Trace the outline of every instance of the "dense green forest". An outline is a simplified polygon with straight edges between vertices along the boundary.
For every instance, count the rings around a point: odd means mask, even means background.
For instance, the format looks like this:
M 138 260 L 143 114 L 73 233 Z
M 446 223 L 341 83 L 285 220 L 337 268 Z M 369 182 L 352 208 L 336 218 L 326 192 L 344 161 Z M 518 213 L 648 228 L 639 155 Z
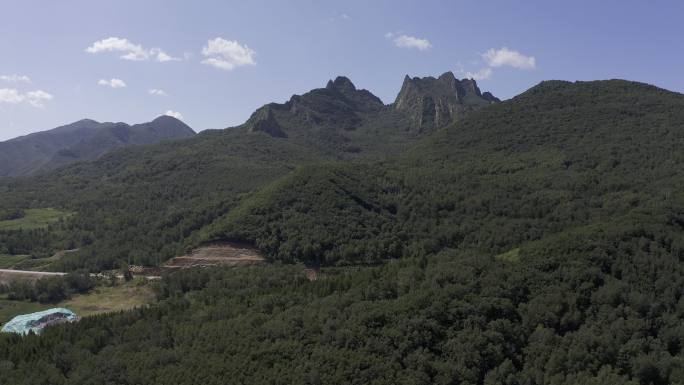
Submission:
M 69 298 L 74 294 L 81 294 L 86 293 L 96 286 L 97 280 L 86 273 L 70 273 L 63 276 L 59 276 L 47 277 L 36 280 L 35 282 L 18 280 L 12 281 L 5 285 L 0 285 L 0 293 L 6 294 L 9 300 L 38 302 L 43 303 L 55 303 Z
M 510 101 L 488 107 L 456 125 L 430 136 L 406 155 L 370 163 L 320 164 L 302 168 L 242 201 L 238 207 L 202 231 L 207 240 L 231 238 L 254 242 L 274 259 L 303 261 L 315 264 L 376 263 L 387 258 L 426 255 L 446 248 L 475 249 L 490 253 L 500 253 L 549 235 L 610 218 L 618 218 L 633 211 L 665 206 L 674 214 L 684 211 L 684 181 L 679 173 L 684 167 L 684 97 L 649 86 L 621 81 L 583 83 L 545 82 Z
M 201 230 L 234 208 L 255 190 L 286 175 L 300 167 L 323 162 L 366 162 L 405 152 L 431 131 L 417 133 L 411 122 L 415 120 L 412 110 L 406 111 L 384 104 L 368 91 L 357 89 L 348 78 L 338 77 L 326 86 L 292 98 L 284 104 L 271 103 L 257 110 L 244 125 L 223 130 L 206 131 L 190 139 L 118 150 L 91 162 L 83 162 L 49 173 L 30 178 L 0 178 L 0 209 L 57 207 L 75 213 L 65 225 L 51 233 L 49 244 L 31 254 L 41 255 L 64 248 L 79 249 L 49 267 L 55 270 L 71 270 L 87 268 L 93 271 L 116 268 L 123 261 L 130 264 L 156 265 L 204 241 L 205 232 Z M 414 92 L 404 98 L 406 103 L 431 103 L 432 109 L 448 87 L 454 94 L 439 104 L 443 107 L 451 105 L 460 111 L 453 119 L 488 105 L 474 82 L 467 81 L 468 91 L 452 88 L 460 84 L 450 72 L 439 77 L 405 79 L 405 84 L 421 84 L 421 94 Z M 36 244 L 45 243 L 43 235 L 24 232 L 18 236 L 35 240 Z M 0 245 L 17 236 L 0 231 Z M 435 118 L 435 111 L 427 117 Z M 422 114 L 430 111 L 421 108 Z
M 0 243 L 21 245 L 33 241 L 39 244 L 50 240 L 54 250 L 80 248 L 52 267 L 58 270 L 71 270 L 86 267 L 94 271 L 117 268 L 121 260 L 129 263 L 153 265 L 183 252 L 186 239 L 195 230 L 211 222 L 216 216 L 226 212 L 241 195 L 294 169 L 296 164 L 315 158 L 296 144 L 280 143 L 264 135 L 240 135 L 236 132 L 208 132 L 186 141 L 165 143 L 155 146 L 126 149 L 107 155 L 93 162 L 80 163 L 52 173 L 30 178 L 7 179 L 0 185 L 1 205 L 8 207 L 62 207 L 76 213 L 62 226 L 49 233 L 58 236 L 45 238 L 44 230 L 33 232 L 28 231 L 0 232 Z
M 674 384 L 684 384 L 684 316 L 682 246 L 672 247 L 682 232 L 682 219 L 646 213 L 584 227 L 523 246 L 515 259 L 504 260 L 483 254 L 446 250 L 430 257 L 400 259 L 377 267 L 327 268 L 316 282 L 307 281 L 301 267 L 286 265 L 220 270 L 190 270 L 168 276 L 156 290 L 161 301 L 158 306 L 110 316 L 88 317 L 79 323 L 50 328 L 40 336 L 0 335 L 0 384 L 222 384 L 226 383 L 269 384 Z
M 347 80 L 344 92 L 329 88 L 318 89 L 292 99 L 284 105 L 271 104 L 263 108 L 277 109 L 279 126 L 288 133 L 287 137 L 275 137 L 254 128 L 260 127 L 261 108 L 242 126 L 221 130 L 208 130 L 190 139 L 122 149 L 105 155 L 92 162 L 83 162 L 52 172 L 29 178 L 0 178 L 0 212 L 9 213 L 18 208 L 58 207 L 75 213 L 65 225 L 54 229 L 46 239 L 44 232 L 0 232 L 0 245 L 27 240 L 42 246 L 30 252 L 39 256 L 66 248 L 80 248 L 50 267 L 55 270 L 73 270 L 85 267 L 93 271 L 116 268 L 122 260 L 130 264 L 156 265 L 197 244 L 196 232 L 233 208 L 246 194 L 295 170 L 298 166 L 324 161 L 346 161 L 350 159 L 372 159 L 405 150 L 420 137 L 408 131 L 406 114 L 384 105 L 367 91 L 357 89 Z M 342 118 L 338 109 L 344 109 L 343 115 L 354 121 L 355 127 L 337 127 L 330 122 Z M 373 103 L 372 108 L 365 105 L 368 100 Z
M 684 96 L 643 84 L 616 80 L 595 82 L 544 82 L 509 101 L 489 105 L 421 139 L 409 133 L 393 136 L 401 146 L 372 145 L 373 120 L 352 114 L 355 130 L 307 136 L 285 124 L 282 137 L 248 127 L 202 134 L 186 141 L 119 151 L 93 162 L 74 165 L 49 175 L 1 182 L 2 209 L 54 207 L 78 213 L 47 231 L 59 243 L 69 239 L 82 249 L 61 259 L 59 268 L 112 268 L 122 261 L 154 264 L 198 244 L 225 240 L 251 242 L 265 252 L 273 264 L 240 269 L 197 269 L 167 275 L 156 287 L 159 303 L 140 310 L 92 318 L 48 329 L 40 336 L 0 335 L 0 383 L 17 384 L 220 384 L 224 383 L 317 384 L 684 384 L 684 178 Z M 318 280 L 307 281 L 303 264 L 322 268 Z M 384 107 L 379 112 L 405 123 L 404 117 Z M 342 135 L 362 152 L 344 151 Z M 263 114 L 268 121 L 285 110 Z

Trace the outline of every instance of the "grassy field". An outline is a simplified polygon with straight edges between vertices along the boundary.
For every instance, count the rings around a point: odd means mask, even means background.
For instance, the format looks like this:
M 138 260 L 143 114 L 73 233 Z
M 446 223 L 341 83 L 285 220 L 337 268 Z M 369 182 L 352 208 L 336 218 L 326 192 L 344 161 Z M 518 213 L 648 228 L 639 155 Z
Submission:
M 125 310 L 151 303 L 154 299 L 154 294 L 148 285 L 141 285 L 133 281 L 123 285 L 112 287 L 99 287 L 87 294 L 74 296 L 70 300 L 63 302 L 60 306 L 66 307 L 75 312 L 80 316 L 84 316 Z
M 0 324 L 3 324 L 8 321 L 16 315 L 34 312 L 42 310 L 49 308 L 54 306 L 38 304 L 40 303 L 35 303 L 20 301 L 16 301 L 8 300 L 5 295 L 0 296 Z
M 49 271 L 50 265 L 61 258 L 66 252 L 62 251 L 50 257 L 44 258 L 33 258 L 29 255 L 16 255 L 0 254 L 0 269 L 28 270 L 37 271 Z
M 27 255 L 12 255 L 0 254 L 0 269 L 16 269 L 16 266 L 22 262 L 24 262 L 31 257 Z
M 42 208 L 40 209 L 25 209 L 25 216 L 17 219 L 0 221 L 0 231 L 5 230 L 28 230 L 46 227 L 47 226 L 52 223 L 58 222 L 61 218 L 65 218 L 73 214 L 71 213 L 51 208 Z
M 55 307 L 64 307 L 70 309 L 80 316 L 84 316 L 125 310 L 144 305 L 154 301 L 154 295 L 149 286 L 135 280 L 121 285 L 112 287 L 104 286 L 98 287 L 86 295 L 75 295 L 71 299 L 55 304 L 44 304 L 29 302 L 8 300 L 5 295 L 0 296 L 0 325 L 17 315 L 39 311 Z
M 520 260 L 520 248 L 515 248 L 503 253 L 495 256 L 495 258 L 502 261 L 511 262 L 519 262 Z

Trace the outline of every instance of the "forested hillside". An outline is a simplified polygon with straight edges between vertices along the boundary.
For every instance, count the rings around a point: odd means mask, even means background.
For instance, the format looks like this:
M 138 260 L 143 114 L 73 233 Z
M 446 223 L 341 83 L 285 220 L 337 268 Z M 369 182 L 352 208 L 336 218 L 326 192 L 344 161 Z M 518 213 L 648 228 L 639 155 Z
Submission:
M 590 82 L 544 82 L 511 100 L 486 106 L 419 140 L 409 151 L 349 157 L 325 144 L 300 141 L 292 127 L 282 128 L 286 136 L 250 131 L 249 125 L 233 131 L 206 133 L 188 141 L 126 151 L 60 171 L 58 179 L 15 181 L 4 185 L 7 207 L 30 199 L 42 206 L 56 204 L 41 194 L 46 190 L 78 214 L 67 222 L 72 234 L 83 234 L 91 245 L 63 263 L 96 268 L 130 257 L 150 263 L 149 256 L 170 255 L 186 246 L 225 240 L 255 243 L 274 263 L 242 269 L 195 269 L 167 275 L 156 287 L 159 303 L 136 311 L 84 319 L 80 323 L 52 327 L 39 336 L 0 335 L 0 383 L 101 384 L 223 384 L 227 380 L 247 384 L 597 384 L 662 385 L 684 383 L 684 183 L 684 96 L 640 83 L 614 80 Z M 85 202 L 75 207 L 66 196 L 77 187 Z M 321 267 L 316 280 L 307 280 L 305 267 Z
M 160 304 L 144 310 L 84 319 L 80 323 L 49 328 L 40 336 L 0 335 L 0 384 L 100 384 L 104 383 L 187 384 L 224 384 L 227 380 L 247 384 L 555 384 L 655 384 L 680 384 L 684 382 L 684 329 L 680 320 L 684 317 L 682 253 L 671 250 L 671 242 L 682 234 L 682 226 L 663 216 L 646 213 L 631 219 L 594 225 L 525 245 L 514 257 L 496 258 L 484 253 L 445 251 L 436 256 L 399 259 L 378 267 L 324 269 L 318 281 L 308 282 L 300 266 L 277 265 L 242 269 L 185 271 L 167 277 L 158 289 Z
M 684 165 L 684 96 L 645 85 L 621 81 L 583 83 L 545 82 L 510 101 L 489 107 L 426 139 L 406 155 L 370 163 L 327 164 L 304 167 L 241 202 L 239 207 L 214 223 L 205 233 L 207 239 L 228 238 L 254 242 L 276 259 L 332 264 L 375 263 L 387 258 L 424 255 L 447 248 L 474 249 L 497 254 L 556 233 L 605 220 L 619 218 L 639 210 L 662 208 L 664 215 L 680 215 L 684 207 L 684 181 L 679 173 Z
M 24 253 L 43 256 L 60 249 L 80 249 L 50 268 L 58 270 L 72 270 L 83 267 L 96 271 L 114 268 L 121 263 L 155 265 L 180 254 L 203 240 L 200 230 L 230 210 L 248 194 L 304 165 L 332 161 L 370 160 L 405 152 L 427 133 L 415 133 L 408 113 L 391 105 L 385 105 L 367 90 L 358 90 L 348 78 L 338 77 L 326 86 L 292 98 L 284 104 L 271 103 L 257 110 L 245 124 L 230 129 L 206 131 L 190 139 L 114 151 L 91 162 L 81 162 L 51 173 L 23 179 L 0 178 L 0 210 L 55 207 L 75 213 L 64 226 L 49 230 L 0 232 L 0 244 L 13 244 Z M 480 103 L 454 113 L 454 119 L 492 103 L 471 92 L 480 92 L 473 81 L 468 94 L 454 94 L 449 102 L 454 106 L 480 98 Z M 445 91 L 441 88 L 423 87 L 419 93 L 413 92 L 413 102 L 420 104 Z M 457 82 L 452 73 L 439 78 Z M 439 83 L 435 78 L 424 78 L 428 84 Z M 41 245 L 31 251 L 30 244 Z

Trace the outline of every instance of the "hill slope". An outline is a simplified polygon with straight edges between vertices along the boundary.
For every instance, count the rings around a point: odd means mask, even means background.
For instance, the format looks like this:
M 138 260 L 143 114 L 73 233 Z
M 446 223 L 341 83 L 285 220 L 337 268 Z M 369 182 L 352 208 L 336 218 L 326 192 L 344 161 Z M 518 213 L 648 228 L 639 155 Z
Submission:
M 315 89 L 303 95 L 295 95 L 283 104 L 271 103 L 257 110 L 244 125 L 251 132 L 260 131 L 279 138 L 290 138 L 310 147 L 318 148 L 337 158 L 345 159 L 375 155 L 379 153 L 386 155 L 405 151 L 415 140 L 435 130 L 446 126 L 474 111 L 500 101 L 488 93 L 482 94 L 474 80 L 457 80 L 450 71 L 436 79 L 432 77 L 420 78 L 406 78 L 395 103 L 387 105 L 367 90 L 359 89 L 346 77 L 339 77 L 329 81 L 325 88 Z
M 26 180 L 0 180 L 0 210 L 33 207 L 61 207 L 76 213 L 70 220 L 69 231 L 56 237 L 54 247 L 69 248 L 80 247 L 80 251 L 70 255 L 54 268 L 69 269 L 86 266 L 94 270 L 114 267 L 122 260 L 137 264 L 155 264 L 182 253 L 184 248 L 197 243 L 198 231 L 233 208 L 246 194 L 289 173 L 302 164 L 359 159 L 376 159 L 406 151 L 426 134 L 415 129 L 405 113 L 391 106 L 386 106 L 368 91 L 357 89 L 348 78 L 340 77 L 328 82 L 327 86 L 299 96 L 295 95 L 286 104 L 269 104 L 256 111 L 244 125 L 224 130 L 206 131 L 190 139 L 141 147 L 127 148 L 109 153 L 92 162 L 81 162 L 55 172 Z M 45 244 L 51 238 L 43 234 L 31 237 L 24 234 L 11 237 L 0 232 L 0 243 L 31 253 L 31 245 Z
M 490 106 L 423 140 L 409 153 L 382 160 L 321 163 L 304 166 L 256 191 L 239 197 L 220 219 L 198 232 L 208 240 L 234 237 L 254 241 L 275 260 L 298 260 L 313 264 L 378 263 L 374 266 L 323 267 L 317 280 L 308 282 L 302 265 L 275 264 L 245 269 L 195 269 L 170 275 L 157 285 L 158 305 L 50 328 L 41 336 L 0 335 L 0 380 L 11 384 L 56 383 L 222 384 L 230 381 L 245 384 L 450 384 L 659 385 L 684 383 L 684 196 L 683 192 L 684 96 L 641 84 L 622 81 L 576 83 L 544 82 L 510 101 Z M 283 138 L 237 135 L 282 144 Z M 113 177 L 122 175 L 112 163 Z
M 131 126 L 124 123 L 100 123 L 92 120 L 86 119 L 50 130 L 36 133 L 6 141 L 0 143 L 0 176 L 12 176 L 27 175 L 40 171 L 49 170 L 80 161 L 94 159 L 111 150 L 130 145 L 143 145 L 171 139 L 187 138 L 195 134 L 192 129 L 177 119 L 167 116 L 161 116 L 150 122 Z
M 418 255 L 448 248 L 472 248 L 497 253 L 576 227 L 630 215 L 641 210 L 676 216 L 682 208 L 684 180 L 677 174 L 684 166 L 684 155 L 679 150 L 684 144 L 684 96 L 641 84 L 621 81 L 581 83 L 545 82 L 511 100 L 487 108 L 425 139 L 406 155 L 380 162 L 357 164 L 320 165 L 302 168 L 251 197 L 205 232 L 206 239 L 231 239 L 254 242 L 276 259 L 300 260 L 312 263 L 343 263 L 376 262 L 385 258 Z

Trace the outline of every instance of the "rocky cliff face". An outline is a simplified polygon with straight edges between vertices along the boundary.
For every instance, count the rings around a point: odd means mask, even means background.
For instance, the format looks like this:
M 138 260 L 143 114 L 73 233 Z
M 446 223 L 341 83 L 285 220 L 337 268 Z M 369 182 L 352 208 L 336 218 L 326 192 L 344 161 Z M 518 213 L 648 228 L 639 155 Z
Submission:
M 414 129 L 420 132 L 432 130 L 446 126 L 456 121 L 469 111 L 500 101 L 489 92 L 482 93 L 474 80 L 470 79 L 457 80 L 452 72 L 446 72 L 439 77 L 411 78 L 406 75 L 404 82 L 393 106 L 397 110 L 407 113 Z
M 287 137 L 287 135 L 283 130 L 280 124 L 276 119 L 274 113 L 274 109 L 278 109 L 278 105 L 270 104 L 262 107 L 255 111 L 247 122 L 248 130 L 251 132 L 263 132 L 271 136 L 283 138 Z
M 330 80 L 324 88 L 315 89 L 305 94 L 292 96 L 289 101 L 283 104 L 271 103 L 260 108 L 254 112 L 246 124 L 250 132 L 263 132 L 275 137 L 287 137 L 291 134 L 305 134 L 316 129 L 334 129 L 353 130 L 363 121 L 363 115 L 371 114 L 384 108 L 382 101 L 367 90 L 358 90 L 347 77 L 338 77 L 334 80 Z
M 428 132 L 448 125 L 456 121 L 468 112 L 500 101 L 489 92 L 482 93 L 473 79 L 457 80 L 452 72 L 447 72 L 439 77 L 413 78 L 406 76 L 402 88 L 393 105 L 387 106 L 377 97 L 367 90 L 357 89 L 348 78 L 341 76 L 329 81 L 325 88 L 318 88 L 302 95 L 294 95 L 284 104 L 270 103 L 255 111 L 246 123 L 249 132 L 262 132 L 274 137 L 309 136 L 315 134 L 330 135 L 342 134 L 346 131 L 353 131 L 371 121 L 373 126 L 393 125 L 397 130 L 404 130 L 414 133 Z

